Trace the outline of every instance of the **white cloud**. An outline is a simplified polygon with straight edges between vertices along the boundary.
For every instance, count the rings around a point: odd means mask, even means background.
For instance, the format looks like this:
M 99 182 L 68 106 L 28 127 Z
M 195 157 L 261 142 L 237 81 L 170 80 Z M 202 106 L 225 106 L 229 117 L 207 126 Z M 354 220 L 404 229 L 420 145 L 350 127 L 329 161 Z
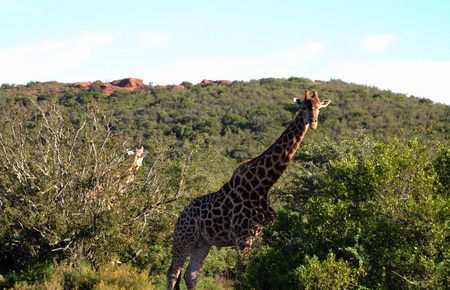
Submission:
M 157 33 L 147 32 L 142 35 L 142 38 L 145 45 L 150 47 L 157 46 L 168 43 L 172 38 L 173 37 L 169 34 Z
M 323 51 L 324 47 L 324 42 L 314 42 L 307 46 L 308 47 L 298 48 L 292 49 L 280 54 L 279 56 L 275 54 L 275 62 L 277 58 L 278 58 L 288 64 L 300 64 L 316 57 L 319 53 Z
M 185 60 L 165 64 L 149 69 L 144 69 L 135 73 L 146 79 L 155 83 L 165 84 L 178 83 L 184 81 L 198 82 L 203 79 L 217 79 L 240 80 L 246 80 L 267 77 L 289 77 L 293 75 L 300 75 L 297 67 L 317 57 L 323 50 L 325 46 L 323 42 L 314 42 L 305 47 L 293 49 L 273 54 L 269 54 L 249 57 L 228 57 L 216 56 Z
M 450 74 L 450 61 L 385 61 L 373 63 L 357 62 L 338 62 L 331 65 L 329 70 L 316 76 L 319 79 L 328 79 L 333 78 L 356 83 L 377 86 L 377 87 L 420 97 L 428 98 L 438 102 L 450 104 L 450 94 L 448 88 L 448 77 Z
M 19 46 L 0 50 L 0 83 L 26 83 L 31 80 L 45 81 L 55 79 L 60 79 L 59 74 L 88 63 L 96 49 L 112 40 L 111 36 L 95 33 L 87 33 L 78 38 L 63 42 L 53 41 L 53 40 L 41 42 L 36 44 Z
M 384 51 L 392 44 L 395 39 L 396 38 L 394 34 L 390 33 L 385 33 L 387 34 L 372 34 L 364 36 L 361 42 L 362 47 L 370 51 L 379 53 Z
M 3 7 L 8 5 L 9 3 L 10 5 L 11 0 L 0 0 L 0 7 Z

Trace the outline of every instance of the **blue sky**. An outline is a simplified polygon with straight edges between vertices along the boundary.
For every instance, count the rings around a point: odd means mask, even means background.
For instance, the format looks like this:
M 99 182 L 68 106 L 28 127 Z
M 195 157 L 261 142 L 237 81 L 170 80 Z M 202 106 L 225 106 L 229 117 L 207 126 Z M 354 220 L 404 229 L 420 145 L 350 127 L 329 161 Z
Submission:
M 170 1 L 106 1 L 92 0 L 86 1 L 0 0 L 0 83 L 22 83 L 53 80 L 65 82 L 102 80 L 107 81 L 128 77 L 136 77 L 155 84 L 177 84 L 183 81 L 199 82 L 203 79 L 247 80 L 268 77 L 303 77 L 323 80 L 336 79 L 388 89 L 450 104 L 450 1 L 443 0 L 377 1 L 264 1 L 233 1 Z

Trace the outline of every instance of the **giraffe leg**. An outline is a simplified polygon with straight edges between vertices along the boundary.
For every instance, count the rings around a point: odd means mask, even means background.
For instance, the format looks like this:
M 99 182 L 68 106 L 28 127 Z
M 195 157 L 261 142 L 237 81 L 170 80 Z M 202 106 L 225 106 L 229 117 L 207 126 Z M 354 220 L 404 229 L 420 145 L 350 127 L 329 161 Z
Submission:
M 172 261 L 167 273 L 167 277 L 168 285 L 167 289 L 170 290 L 176 289 L 180 289 L 179 286 L 181 270 L 191 248 L 187 245 L 182 246 L 174 243 L 173 248 Z
M 248 255 L 250 251 L 251 247 L 253 243 L 253 238 L 246 236 L 248 237 L 242 237 L 238 239 L 236 244 L 238 248 L 243 254 L 244 255 Z
M 179 289 L 179 284 L 181 269 L 184 263 L 185 258 L 182 262 L 173 260 L 167 274 L 168 287 L 167 288 L 168 290 Z
M 205 243 L 199 243 L 197 247 L 193 249 L 190 255 L 190 261 L 186 271 L 184 275 L 184 279 L 186 283 L 188 290 L 194 290 L 200 273 L 200 270 L 207 255 L 212 245 Z

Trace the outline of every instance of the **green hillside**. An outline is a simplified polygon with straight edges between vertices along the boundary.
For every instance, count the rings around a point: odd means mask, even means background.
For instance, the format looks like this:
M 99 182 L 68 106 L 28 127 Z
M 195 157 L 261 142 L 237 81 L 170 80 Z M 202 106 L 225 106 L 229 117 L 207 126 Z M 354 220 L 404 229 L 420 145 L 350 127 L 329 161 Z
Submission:
M 48 288 L 110 289 L 116 287 L 143 289 L 163 288 L 170 255 L 171 232 L 178 213 L 193 197 L 216 190 L 229 178 L 236 164 L 260 153 L 275 140 L 294 116 L 293 97 L 303 97 L 305 90 L 317 90 L 321 100 L 330 99 L 332 104 L 320 112 L 318 130 L 308 132 L 293 163 L 273 189 L 270 200 L 278 214 L 276 223 L 265 226 L 264 234 L 249 256 L 243 256 L 232 249 L 213 250 L 204 265 L 199 289 L 274 289 L 423 288 L 444 289 L 449 287 L 450 265 L 450 187 L 450 107 L 432 101 L 339 81 L 317 82 L 302 78 L 253 80 L 249 82 L 213 83 L 207 85 L 184 83 L 182 88 L 145 86 L 133 91 L 118 90 L 107 96 L 96 83 L 86 88 L 69 84 L 32 82 L 26 85 L 1 85 L 0 94 L 0 288 L 34 286 Z M 131 158 L 125 152 L 141 145 L 148 151 L 144 164 L 129 183 Z
M 290 79 L 264 79 L 247 82 L 234 82 L 229 85 L 212 84 L 204 86 L 185 83 L 186 89 L 174 91 L 148 86 L 136 91 L 116 91 L 110 97 L 100 93 L 100 88 L 95 86 L 85 89 L 57 83 L 30 83 L 25 86 L 8 87 L 4 84 L 0 92 L 1 100 L 4 105 L 18 102 L 29 103 L 28 96 L 40 102 L 51 101 L 57 102 L 71 111 L 72 118 L 80 118 L 74 113 L 91 103 L 97 103 L 102 110 L 113 115 L 113 122 L 118 129 L 132 130 L 132 134 L 137 137 L 146 136 L 154 130 L 162 131 L 166 134 L 175 134 L 178 140 L 191 140 L 199 137 L 217 140 L 225 147 L 229 156 L 237 159 L 248 158 L 247 150 L 250 154 L 258 152 L 271 143 L 291 119 L 295 107 L 292 102 L 292 97 L 302 97 L 306 89 L 319 90 L 321 99 L 332 99 L 332 106 L 320 114 L 320 130 L 308 137 L 309 140 L 317 141 L 325 137 L 335 140 L 344 140 L 362 132 L 378 139 L 386 140 L 392 137 L 409 139 L 416 136 L 422 140 L 449 140 L 449 105 L 433 104 L 430 100 L 417 98 L 380 90 L 376 88 L 346 83 L 338 80 L 327 82 L 313 82 L 307 79 L 293 78 Z

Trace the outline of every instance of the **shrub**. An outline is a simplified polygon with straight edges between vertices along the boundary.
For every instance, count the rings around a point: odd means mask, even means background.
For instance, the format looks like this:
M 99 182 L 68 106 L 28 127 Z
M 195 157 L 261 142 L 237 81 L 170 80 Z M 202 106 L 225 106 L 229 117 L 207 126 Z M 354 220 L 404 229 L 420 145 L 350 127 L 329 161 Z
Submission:
M 125 153 L 133 146 L 131 137 L 123 132 L 115 131 L 110 120 L 94 106 L 88 107 L 79 122 L 71 123 L 69 113 L 57 105 L 48 104 L 29 106 L 16 105 L 1 113 L 0 123 L 0 270 L 4 273 L 14 270 L 20 271 L 30 266 L 65 260 L 77 264 L 86 261 L 98 267 L 116 256 L 125 261 L 133 260 L 143 265 L 152 263 L 148 256 L 153 245 L 160 243 L 170 224 L 166 206 L 180 197 L 185 164 L 184 152 L 187 148 L 173 142 L 173 138 L 154 133 L 146 144 L 150 154 L 146 159 L 147 163 L 137 172 L 133 166 L 133 159 Z
M 343 260 L 336 261 L 334 253 L 330 253 L 324 261 L 319 261 L 317 256 L 310 257 L 306 255 L 304 264 L 296 268 L 293 274 L 294 288 L 299 289 L 348 289 L 351 285 L 353 279 L 352 274 L 353 270 L 349 264 Z
M 316 174 L 319 193 L 304 199 L 304 188 L 298 188 L 303 203 L 291 204 L 279 213 L 277 221 L 264 235 L 265 246 L 253 252 L 250 258 L 246 277 L 248 286 L 260 289 L 279 289 L 322 288 L 320 282 L 329 285 L 334 284 L 337 288 L 358 287 L 399 289 L 418 288 L 444 289 L 449 287 L 448 279 L 450 268 L 450 229 L 447 224 L 450 219 L 450 200 L 448 194 L 442 191 L 442 180 L 445 176 L 446 149 L 437 154 L 432 147 L 422 146 L 416 139 L 408 143 L 372 144 L 367 151 L 350 150 L 343 155 L 338 155 L 327 162 L 322 162 L 322 174 Z M 299 185 L 305 184 L 310 188 L 310 178 L 297 175 Z M 284 190 L 295 199 L 296 189 L 287 186 Z M 341 266 L 343 272 L 333 272 Z M 294 277 L 285 273 L 295 273 Z M 275 287 L 271 281 L 277 281 Z
M 70 289 L 87 290 L 96 289 L 100 290 L 105 289 L 112 289 L 149 290 L 153 289 L 152 283 L 148 271 L 141 271 L 129 264 L 125 264 L 119 265 L 110 263 L 95 270 L 90 266 L 85 264 L 75 267 L 70 267 L 61 265 L 56 268 L 53 266 L 47 266 L 53 270 L 38 278 L 44 268 L 28 269 L 27 275 L 35 276 L 26 278 L 23 273 L 14 276 L 9 274 L 7 278 L 0 282 L 0 289 L 9 288 L 20 290 L 33 289 L 53 289 L 57 290 L 61 289 Z
M 114 265 L 110 265 L 106 267 L 100 269 L 99 274 L 99 283 L 95 285 L 94 289 L 102 290 L 113 289 L 148 290 L 153 289 L 151 281 L 148 272 L 141 272 L 134 268 L 130 265 L 125 264 L 120 266 Z

